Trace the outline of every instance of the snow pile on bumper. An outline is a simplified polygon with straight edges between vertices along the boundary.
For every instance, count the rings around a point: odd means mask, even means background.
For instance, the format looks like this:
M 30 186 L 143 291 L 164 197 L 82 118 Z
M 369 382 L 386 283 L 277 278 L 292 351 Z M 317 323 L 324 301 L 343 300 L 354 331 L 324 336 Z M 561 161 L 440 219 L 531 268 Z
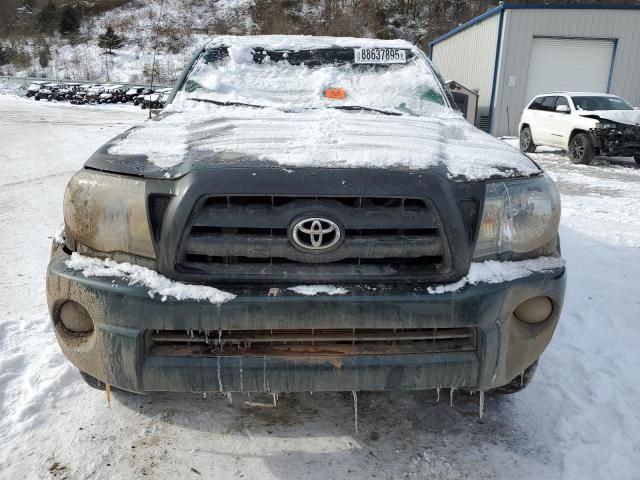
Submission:
M 144 267 L 127 263 L 119 263 L 109 259 L 105 260 L 83 256 L 74 252 L 65 263 L 68 268 L 79 271 L 86 277 L 115 277 L 122 278 L 128 281 L 129 285 L 140 285 L 149 289 L 148 294 L 153 298 L 156 294 L 161 296 L 163 302 L 170 297 L 180 300 L 207 300 L 213 304 L 221 304 L 233 300 L 236 296 L 230 293 L 222 291 L 213 287 L 186 284 L 170 280 L 154 271 Z
M 288 288 L 289 290 L 302 295 L 313 296 L 320 294 L 335 295 L 340 295 L 349 293 L 345 288 L 328 285 L 302 285 Z
M 526 277 L 532 273 L 547 271 L 557 268 L 564 267 L 565 263 L 564 259 L 560 257 L 539 257 L 539 258 L 521 261 L 512 262 L 490 261 L 472 263 L 468 274 L 457 282 L 428 288 L 428 292 L 432 294 L 438 294 L 458 291 L 468 284 L 475 285 L 481 283 L 495 284 Z

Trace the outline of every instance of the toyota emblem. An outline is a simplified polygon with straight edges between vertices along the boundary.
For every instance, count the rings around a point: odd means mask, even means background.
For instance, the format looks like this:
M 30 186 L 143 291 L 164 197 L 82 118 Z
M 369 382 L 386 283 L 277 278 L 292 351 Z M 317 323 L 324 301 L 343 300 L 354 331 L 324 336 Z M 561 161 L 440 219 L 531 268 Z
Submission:
M 306 217 L 294 223 L 290 229 L 291 239 L 294 245 L 299 249 L 307 251 L 325 251 L 338 245 L 342 239 L 341 229 L 337 223 L 326 218 L 318 217 Z

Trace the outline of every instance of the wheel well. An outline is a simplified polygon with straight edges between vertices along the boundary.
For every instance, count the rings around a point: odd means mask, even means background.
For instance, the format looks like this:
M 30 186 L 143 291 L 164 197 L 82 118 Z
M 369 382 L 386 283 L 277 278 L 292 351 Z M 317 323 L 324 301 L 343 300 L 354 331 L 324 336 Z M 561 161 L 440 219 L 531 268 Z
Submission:
M 584 133 L 587 134 L 588 132 L 584 130 L 580 129 L 574 129 L 571 133 L 569 138 L 569 142 L 570 142 L 572 138 L 576 135 L 580 133 Z
M 521 131 L 525 128 L 530 128 L 530 125 L 526 123 L 523 123 L 521 126 L 520 132 Z
M 574 129 L 571 133 L 568 142 L 567 146 L 568 146 L 575 135 L 582 133 L 586 134 L 590 138 L 592 147 L 596 155 L 599 155 L 601 151 L 598 140 L 592 135 L 587 131 L 582 129 Z

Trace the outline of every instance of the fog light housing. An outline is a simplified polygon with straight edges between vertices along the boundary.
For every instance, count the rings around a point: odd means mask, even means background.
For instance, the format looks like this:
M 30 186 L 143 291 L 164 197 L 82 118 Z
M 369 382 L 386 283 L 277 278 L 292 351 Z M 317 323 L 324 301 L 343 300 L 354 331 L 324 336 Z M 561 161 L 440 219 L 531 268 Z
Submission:
M 515 309 L 514 314 L 518 319 L 524 322 L 533 324 L 542 322 L 548 319 L 551 315 L 553 311 L 553 303 L 547 296 L 537 296 L 529 299 L 523 302 Z
M 70 300 L 63 304 L 60 310 L 59 316 L 62 326 L 69 332 L 77 334 L 90 334 L 94 329 L 94 324 L 90 315 L 84 307 L 75 301 Z

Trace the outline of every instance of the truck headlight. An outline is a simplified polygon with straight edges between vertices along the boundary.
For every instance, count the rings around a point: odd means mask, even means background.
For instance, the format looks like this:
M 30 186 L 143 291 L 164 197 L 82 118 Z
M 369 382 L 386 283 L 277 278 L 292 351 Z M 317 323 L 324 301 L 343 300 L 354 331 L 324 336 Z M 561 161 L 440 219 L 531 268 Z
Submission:
M 487 183 L 483 213 L 474 255 L 474 261 L 491 259 L 508 260 L 519 260 L 548 255 L 557 255 L 557 240 L 560 217 L 560 201 L 557 189 L 553 181 L 547 175 Z
M 124 176 L 96 172 L 89 170 L 80 170 L 70 181 L 65 192 L 64 203 L 65 239 L 67 245 L 75 249 L 77 244 L 81 244 L 93 250 L 106 253 L 121 252 L 149 258 L 155 258 L 146 208 L 145 182 Z

